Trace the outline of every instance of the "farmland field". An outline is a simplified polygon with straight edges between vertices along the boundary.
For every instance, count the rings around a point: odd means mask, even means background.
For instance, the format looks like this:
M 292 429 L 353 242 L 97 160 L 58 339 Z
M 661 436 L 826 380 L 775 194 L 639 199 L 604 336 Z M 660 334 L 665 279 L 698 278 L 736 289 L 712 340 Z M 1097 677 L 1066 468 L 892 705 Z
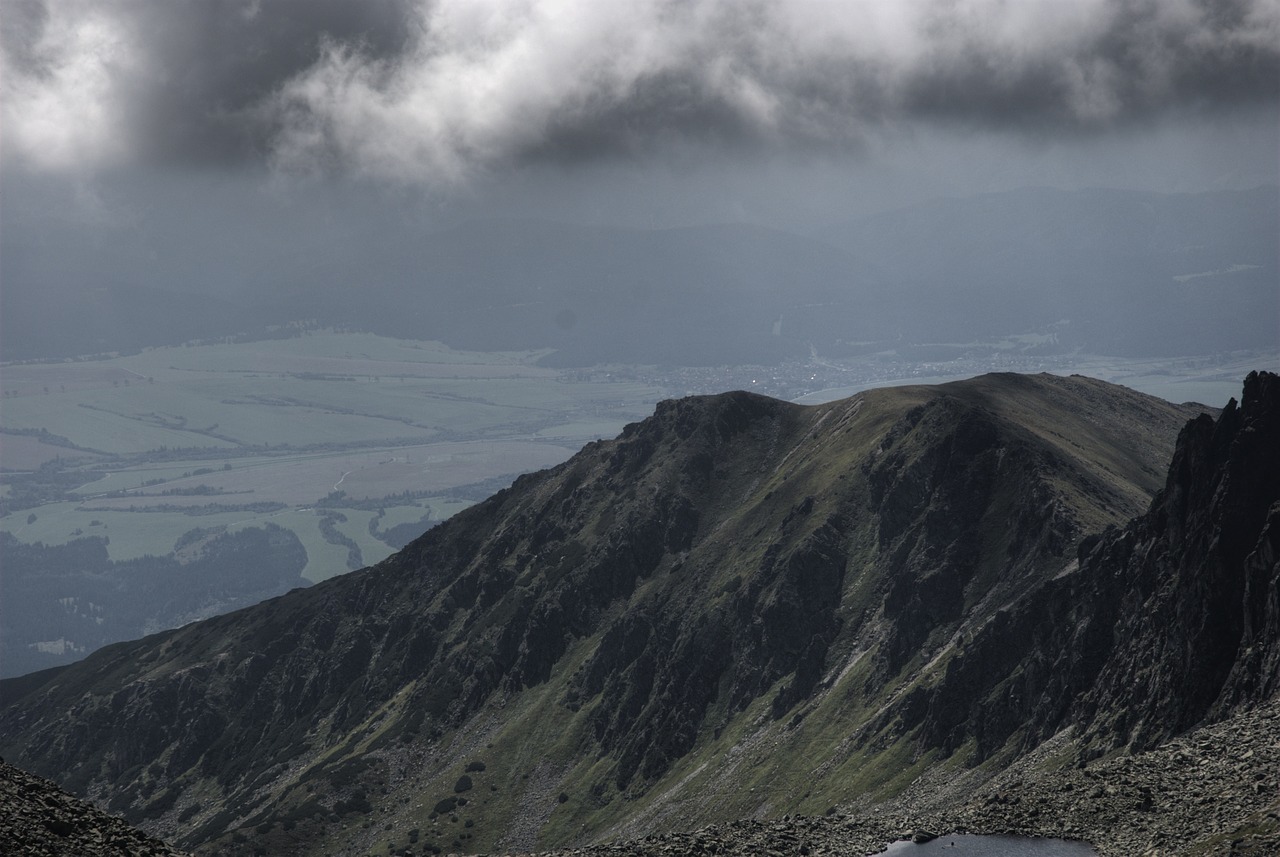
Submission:
M 104 536 L 112 561 L 170 555 L 179 539 L 194 528 L 235 530 L 271 522 L 295 533 L 308 552 L 304 575 L 313 582 L 349 570 L 356 555 L 366 565 L 382 559 L 395 548 L 378 537 L 396 526 L 438 521 L 509 482 L 517 474 L 558 464 L 590 440 L 616 434 L 624 424 L 644 416 L 667 391 L 642 381 L 610 378 L 579 380 L 535 364 L 542 352 L 478 353 L 455 351 L 437 343 L 399 340 L 367 334 L 314 331 L 282 340 L 156 348 L 125 356 L 7 365 L 0 369 L 0 466 L 4 492 L 0 529 L 27 543 L 62 544 L 88 535 Z

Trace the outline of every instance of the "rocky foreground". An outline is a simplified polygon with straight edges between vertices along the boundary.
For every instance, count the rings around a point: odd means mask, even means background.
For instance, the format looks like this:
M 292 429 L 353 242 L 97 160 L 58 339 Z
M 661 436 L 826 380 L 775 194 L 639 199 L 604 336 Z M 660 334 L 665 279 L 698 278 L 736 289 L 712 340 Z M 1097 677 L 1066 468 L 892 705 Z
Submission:
M 182 857 L 185 853 L 64 792 L 53 783 L 25 772 L 0 760 L 0 854 L 28 857 L 171 857 Z
M 847 808 L 830 816 L 735 821 L 688 832 L 544 853 L 543 857 L 654 857 L 661 855 L 835 855 L 859 857 L 876 853 L 895 840 L 955 833 L 998 834 L 1065 838 L 1090 842 L 1103 857 L 1172 857 L 1176 855 L 1231 855 L 1235 857 L 1273 857 L 1280 854 L 1280 699 L 1229 720 L 1200 729 L 1149 752 L 1103 759 L 1082 766 L 1046 770 L 1053 744 L 981 785 L 982 772 L 963 774 L 944 785 L 925 776 L 897 801 L 871 807 Z M 952 808 L 938 808 L 971 788 L 973 797 Z M 1071 752 L 1065 738 L 1056 749 Z
M 1027 776 L 1027 765 L 1020 765 L 1003 774 L 971 804 L 956 812 L 939 814 L 936 825 L 966 828 L 974 832 L 1004 832 L 1084 839 L 1094 844 L 1103 855 L 1168 855 L 1181 854 L 1280 855 L 1280 705 L 1271 704 L 1174 740 L 1153 751 L 1131 756 L 1126 755 L 1041 777 Z
M 1069 741 L 1054 742 L 991 780 L 981 773 L 925 775 L 895 802 L 867 807 L 845 807 L 830 816 L 733 821 L 693 831 L 542 853 L 546 857 L 665 857 L 669 855 L 782 855 L 866 857 L 894 840 L 958 832 L 1058 837 L 1088 841 L 1105 857 L 1171 857 L 1175 855 L 1220 855 L 1270 857 L 1280 854 L 1280 700 L 1275 699 L 1228 721 L 1201 728 L 1149 752 L 1097 760 L 1080 767 L 1058 767 L 1050 760 L 1055 748 L 1069 754 Z M 6 854 L 49 855 L 180 857 L 182 852 L 59 790 L 54 784 L 0 761 L 0 840 Z M 973 795 L 956 808 L 938 808 L 968 791 Z

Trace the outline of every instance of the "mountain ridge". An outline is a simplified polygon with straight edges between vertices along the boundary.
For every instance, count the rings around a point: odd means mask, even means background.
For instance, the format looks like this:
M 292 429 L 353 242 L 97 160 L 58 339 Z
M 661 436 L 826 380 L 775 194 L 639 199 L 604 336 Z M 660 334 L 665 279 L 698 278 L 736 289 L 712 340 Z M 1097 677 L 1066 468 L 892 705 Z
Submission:
M 908 723 L 914 690 L 940 674 L 979 618 L 1057 572 L 1083 534 L 1139 513 L 1157 487 L 1177 428 L 1192 411 L 1090 379 L 1003 375 L 946 385 L 871 391 L 842 402 L 805 408 L 742 392 L 669 401 L 614 440 L 593 443 L 564 465 L 517 481 L 377 566 L 183 629 L 104 650 L 27 692 L 0 716 L 5 752 L 38 769 L 57 770 L 73 791 L 111 794 L 108 807 L 205 854 L 237 849 L 249 835 L 273 853 L 303 853 L 321 841 L 356 852 L 385 832 L 353 824 L 378 806 L 394 813 L 393 828 L 430 830 L 433 847 L 516 848 L 658 829 L 670 818 L 672 788 L 698 788 L 703 796 L 684 823 L 784 811 L 821 812 L 846 794 L 891 794 L 924 765 L 956 754 L 947 741 L 921 742 Z M 814 778 L 757 748 L 782 742 L 827 755 L 826 773 Z M 779 783 L 813 781 L 780 804 L 750 796 L 770 776 Z M 462 805 L 472 826 L 449 838 L 439 824 Z M 450 797 L 463 776 L 488 793 Z

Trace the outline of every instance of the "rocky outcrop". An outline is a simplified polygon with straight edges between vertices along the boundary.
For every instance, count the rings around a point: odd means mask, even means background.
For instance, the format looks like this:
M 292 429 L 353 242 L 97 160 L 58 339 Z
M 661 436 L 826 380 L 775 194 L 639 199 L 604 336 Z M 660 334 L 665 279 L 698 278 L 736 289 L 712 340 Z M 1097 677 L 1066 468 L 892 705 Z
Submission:
M 0 760 L 0 849 L 3 853 L 31 857 L 181 857 L 184 853 L 130 826 L 121 819 L 107 814 L 93 806 L 64 792 L 51 782 L 27 773 Z
M 1150 748 L 1208 718 L 1220 718 L 1238 706 L 1268 698 L 1280 685 L 1280 642 L 1275 627 L 1280 570 L 1278 520 L 1280 516 L 1280 376 L 1255 373 L 1246 378 L 1241 406 L 1231 402 L 1215 423 L 1204 416 L 1189 424 L 1180 438 L 1166 487 L 1147 515 L 1120 532 L 1108 534 L 1081 560 L 1081 574 L 1101 579 L 1111 573 L 1126 583 L 1114 634 L 1115 648 L 1093 687 L 1075 711 L 1075 722 L 1103 750 L 1115 746 Z M 1127 559 L 1118 569 L 1108 555 Z
M 1150 749 L 1198 724 L 1222 718 L 1237 708 L 1272 697 L 1280 683 L 1280 639 L 1276 635 L 1280 574 L 1280 377 L 1255 373 L 1246 378 L 1241 406 L 1232 401 L 1216 421 L 1205 415 L 1190 422 L 1181 433 L 1165 486 L 1146 514 L 1080 544 L 1078 562 L 992 617 L 949 665 L 937 687 L 919 691 L 908 710 L 908 726 L 919 724 L 925 745 L 954 747 L 971 737 L 976 739 L 975 761 L 981 761 L 1014 737 L 1022 751 L 1036 746 L 1062 728 L 1071 725 L 1084 738 L 1084 752 L 1094 756 L 1117 748 Z

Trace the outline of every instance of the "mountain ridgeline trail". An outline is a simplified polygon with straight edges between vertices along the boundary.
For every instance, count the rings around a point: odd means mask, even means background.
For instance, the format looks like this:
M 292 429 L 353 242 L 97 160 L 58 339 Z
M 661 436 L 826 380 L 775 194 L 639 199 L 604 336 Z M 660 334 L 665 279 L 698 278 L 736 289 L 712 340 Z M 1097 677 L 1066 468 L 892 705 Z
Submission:
M 1215 417 L 1086 377 L 994 375 L 944 385 L 873 390 L 828 406 L 802 407 L 741 392 L 669 401 L 614 440 L 594 442 L 562 466 L 529 476 L 433 529 L 379 565 L 224 616 L 99 651 L 78 665 L 1 683 L 0 750 L 8 760 L 99 799 L 145 829 L 200 854 L 281 854 L 522 850 L 636 836 L 743 818 L 846 811 L 911 794 L 933 809 L 965 804 L 946 781 L 996 776 L 1070 735 L 1060 765 L 1091 765 L 1113 751 L 1148 751 L 1201 724 L 1226 721 L 1273 697 L 1279 683 L 1280 381 L 1253 373 L 1242 398 Z

